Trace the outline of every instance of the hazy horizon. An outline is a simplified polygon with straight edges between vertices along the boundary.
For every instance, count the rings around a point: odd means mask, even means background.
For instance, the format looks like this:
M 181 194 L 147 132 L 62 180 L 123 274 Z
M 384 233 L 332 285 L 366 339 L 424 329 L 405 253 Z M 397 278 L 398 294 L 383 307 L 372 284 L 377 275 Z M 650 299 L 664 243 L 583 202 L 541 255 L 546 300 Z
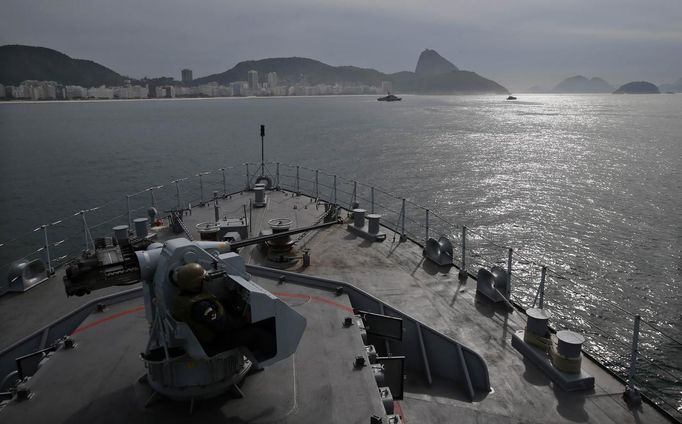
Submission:
M 22 44 L 52 48 L 75 58 L 92 60 L 132 78 L 169 76 L 179 79 L 181 68 L 192 68 L 195 78 L 225 71 L 242 61 L 274 57 L 309 57 L 335 66 L 351 65 L 390 73 L 414 69 L 419 53 L 426 48 L 434 49 L 461 69 L 474 71 L 503 85 L 513 91 L 522 91 L 534 85 L 550 88 L 569 76 L 601 77 L 614 85 L 643 80 L 659 84 L 676 82 L 682 75 L 682 2 L 661 0 L 647 2 L 606 0 L 597 4 L 583 0 L 552 4 L 538 0 L 522 0 L 509 4 L 490 0 L 430 1 L 427 8 L 421 3 L 405 1 L 397 3 L 381 0 L 368 4 L 355 0 L 346 1 L 342 7 L 326 1 L 296 0 L 282 4 L 269 0 L 257 4 L 237 2 L 229 5 L 217 0 L 207 0 L 189 4 L 176 0 L 150 0 L 141 4 L 131 1 L 82 3 L 71 0 L 63 2 L 7 0 L 0 18 L 0 44 Z

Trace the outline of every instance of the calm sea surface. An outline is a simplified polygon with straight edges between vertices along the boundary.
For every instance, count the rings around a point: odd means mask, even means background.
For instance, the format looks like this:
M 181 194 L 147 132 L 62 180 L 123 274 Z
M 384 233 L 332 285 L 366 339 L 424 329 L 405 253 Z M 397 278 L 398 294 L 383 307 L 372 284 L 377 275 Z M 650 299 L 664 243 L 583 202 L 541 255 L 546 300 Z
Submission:
M 587 348 L 617 371 L 626 365 L 632 327 L 632 313 L 640 313 L 644 319 L 640 381 L 661 391 L 661 400 L 680 410 L 682 399 L 682 219 L 682 95 L 598 96 L 523 95 L 511 103 L 498 96 L 404 96 L 403 102 L 386 104 L 364 96 L 330 97 L 0 104 L 0 242 L 21 238 L 0 248 L 3 270 L 13 258 L 32 253 L 41 245 L 41 232 L 32 232 L 38 225 L 64 219 L 49 229 L 51 243 L 67 239 L 52 251 L 57 259 L 82 244 L 74 212 L 110 202 L 108 207 L 87 213 L 90 226 L 125 211 L 125 195 L 184 176 L 184 191 L 197 182 L 196 173 L 214 171 L 204 177 L 207 193 L 222 186 L 219 168 L 238 164 L 238 170 L 226 170 L 230 188 L 245 185 L 243 162 L 260 162 L 259 124 L 267 124 L 266 159 L 322 170 L 382 188 L 430 209 L 448 221 L 472 229 L 472 273 L 478 260 L 505 263 L 506 246 L 514 247 L 515 299 L 524 304 L 532 303 L 541 264 L 549 267 L 545 298 L 556 317 L 555 326 L 579 330 L 588 337 Z M 95 235 L 127 220 L 125 215 L 92 229 Z M 433 218 L 434 231 L 458 240 Z M 156 194 L 172 198 L 172 183 Z M 282 174 L 292 178 L 294 168 L 282 167 Z M 423 212 L 411 208 L 417 222 Z M 399 202 L 388 206 L 400 210 Z

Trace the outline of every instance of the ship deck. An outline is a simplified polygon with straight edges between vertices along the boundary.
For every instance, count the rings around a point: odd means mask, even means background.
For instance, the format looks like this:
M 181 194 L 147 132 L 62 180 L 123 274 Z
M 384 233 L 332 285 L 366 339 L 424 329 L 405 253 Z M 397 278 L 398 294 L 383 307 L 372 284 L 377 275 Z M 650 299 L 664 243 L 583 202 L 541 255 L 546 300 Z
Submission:
M 336 296 L 331 292 L 290 285 L 283 289 L 273 280 L 258 278 L 256 282 L 271 292 L 277 292 L 282 299 L 307 319 L 307 327 L 298 349 L 294 355 L 267 368 L 248 375 L 240 387 L 243 398 L 234 390 L 212 399 L 180 402 L 152 396 L 152 389 L 139 378 L 146 372 L 140 354 L 146 344 L 148 329 L 141 297 L 113 305 L 103 311 L 91 314 L 72 335 L 76 345 L 73 349 L 60 349 L 51 356 L 27 384 L 32 394 L 30 400 L 9 403 L 0 414 L 3 423 L 40 422 L 69 423 L 98 422 L 113 423 L 231 422 L 237 423 L 258 422 L 337 422 L 366 423 L 373 414 L 380 416 L 384 413 L 377 386 L 370 368 L 353 369 L 354 356 L 365 352 L 358 327 L 342 327 L 343 318 L 353 313 L 348 296 Z
M 408 240 L 400 242 L 400 237 L 387 228 L 381 228 L 388 235 L 383 242 L 371 242 L 349 232 L 343 224 L 293 237 L 298 249 L 310 249 L 311 265 L 304 268 L 300 260 L 286 265 L 269 261 L 256 246 L 242 248 L 240 253 L 248 264 L 269 266 L 350 283 L 479 353 L 487 363 L 492 391 L 471 401 L 462 397 L 460 392 L 439 382 L 429 385 L 418 376 L 408 375 L 405 382 L 405 396 L 400 405 L 406 422 L 417 423 L 466 422 L 515 423 L 570 423 L 581 422 L 604 423 L 669 423 L 667 418 L 645 402 L 639 410 L 630 410 L 622 399 L 624 384 L 586 357 L 583 361 L 583 370 L 595 377 L 595 389 L 579 392 L 566 392 L 557 387 L 533 364 L 525 360 L 511 345 L 511 334 L 525 327 L 525 315 L 519 312 L 509 312 L 477 297 L 475 280 L 460 282 L 455 267 L 440 267 L 423 258 L 421 246 Z M 4 334 L 6 328 L 19 334 L 27 334 L 40 328 L 38 323 L 59 317 L 47 305 L 64 301 L 63 292 L 56 294 L 56 289 L 47 287 L 62 285 L 53 281 L 36 288 L 15 299 L 0 299 L 0 315 L 23 314 L 23 318 L 2 321 L 0 334 L 12 341 L 12 337 Z M 257 236 L 261 229 L 268 229 L 268 219 L 288 218 L 293 220 L 292 229 L 316 224 L 324 212 L 311 198 L 282 191 L 268 192 L 268 206 L 251 210 L 252 220 L 251 236 Z M 195 208 L 184 218 L 188 228 L 194 229 L 196 224 L 213 220 L 214 208 L 208 206 Z M 248 205 L 253 194 L 246 192 L 219 200 L 222 211 L 241 210 L 242 205 Z M 122 389 L 118 395 L 139 403 L 131 378 L 141 375 L 143 371 L 140 361 L 136 373 L 125 380 L 128 390 Z M 325 344 L 310 346 L 318 357 L 333 354 L 333 346 Z M 345 409 L 332 415 L 330 421 L 367 422 L 368 418 L 357 420 L 341 418 L 349 411 Z M 136 354 L 144 347 L 144 332 L 135 330 L 134 335 L 140 338 Z M 294 396 L 302 403 L 320 398 L 306 399 L 301 392 Z M 41 299 L 51 289 L 59 299 Z M 331 375 L 321 374 L 314 378 L 329 379 L 329 385 L 334 386 Z M 267 422 L 255 416 L 240 422 Z M 285 290 L 304 290 L 292 284 L 285 284 Z M 10 324 L 18 325 L 24 320 L 22 331 L 11 329 Z M 263 402 L 261 408 L 264 414 L 272 407 Z M 78 343 L 88 334 L 84 332 L 75 336 Z M 18 304 L 30 306 L 30 310 L 20 311 Z M 255 278 L 256 282 L 267 286 L 268 282 Z M 278 366 L 292 365 L 289 360 Z M 303 358 L 297 352 L 295 362 Z

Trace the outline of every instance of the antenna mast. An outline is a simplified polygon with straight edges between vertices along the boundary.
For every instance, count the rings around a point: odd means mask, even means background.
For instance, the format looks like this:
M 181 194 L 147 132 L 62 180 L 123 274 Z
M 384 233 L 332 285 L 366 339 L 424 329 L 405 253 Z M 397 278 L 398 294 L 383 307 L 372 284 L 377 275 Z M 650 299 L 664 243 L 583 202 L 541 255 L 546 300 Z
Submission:
M 261 176 L 265 176 L 264 157 L 264 143 L 265 129 L 265 125 L 261 124 L 260 126 L 261 146 Z

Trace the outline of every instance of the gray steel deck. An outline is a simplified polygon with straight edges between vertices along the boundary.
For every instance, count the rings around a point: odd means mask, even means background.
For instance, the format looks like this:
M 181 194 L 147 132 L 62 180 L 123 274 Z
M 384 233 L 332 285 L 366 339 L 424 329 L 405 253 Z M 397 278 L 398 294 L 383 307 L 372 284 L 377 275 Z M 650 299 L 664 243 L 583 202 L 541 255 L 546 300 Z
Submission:
M 234 392 L 210 400 L 196 401 L 191 414 L 190 403 L 156 399 L 145 407 L 152 394 L 151 389 L 137 379 L 145 373 L 139 354 L 145 347 L 148 332 L 141 298 L 113 305 L 103 312 L 93 314 L 73 333 L 76 349 L 56 351 L 27 384 L 34 396 L 28 401 L 10 403 L 0 414 L 3 423 L 29 423 L 52 422 L 68 423 L 103 422 L 111 423 L 134 422 L 172 423 L 177 422 L 334 422 L 367 423 L 372 414 L 383 415 L 378 388 L 370 368 L 353 369 L 354 356 L 364 353 L 364 347 L 357 327 L 343 328 L 342 323 L 351 308 L 348 296 L 336 296 L 331 292 L 289 285 L 282 289 L 275 281 L 259 278 L 258 283 L 270 291 L 277 292 L 292 307 L 307 318 L 307 327 L 296 354 L 277 364 L 248 376 L 240 388 L 246 397 L 238 398 Z M 318 298 L 330 298 L 330 302 L 320 302 Z
M 471 402 L 438 380 L 429 386 L 418 376 L 408 375 L 405 388 L 405 399 L 399 403 L 408 423 L 472 422 L 516 423 L 575 422 L 610 423 L 668 422 L 667 418 L 645 403 L 639 412 L 629 410 L 621 398 L 624 385 L 588 359 L 583 359 L 583 368 L 596 378 L 595 389 L 588 392 L 566 393 L 557 388 L 533 365 L 525 361 L 511 345 L 511 333 L 525 327 L 525 317 L 518 312 L 510 313 L 476 297 L 475 280 L 459 283 L 456 268 L 439 267 L 423 259 L 421 247 L 409 241 L 403 242 L 386 228 L 387 238 L 383 243 L 372 243 L 349 233 L 343 224 L 302 236 L 296 247 L 310 249 L 311 266 L 303 269 L 301 261 L 286 266 L 268 261 L 256 247 L 243 248 L 240 252 L 248 263 L 272 267 L 344 281 L 355 285 L 476 351 L 487 361 L 493 391 Z M 3 334 L 6 329 L 18 335 L 25 335 L 40 328 L 39 322 L 48 322 L 58 317 L 52 310 L 53 303 L 66 312 L 63 291 L 50 287 L 62 285 L 52 282 L 25 294 L 26 298 L 0 299 L 0 317 L 9 316 L 0 324 Z M 324 211 L 307 197 L 298 197 L 286 192 L 269 192 L 267 208 L 253 209 L 253 236 L 258 235 L 260 228 L 267 228 L 267 219 L 288 218 L 294 220 L 293 228 L 311 225 L 317 222 Z M 320 379 L 319 397 L 306 398 L 299 392 L 295 398 L 300 402 L 325 402 L 325 391 L 334 390 L 334 373 L 306 375 L 307 371 L 301 371 L 296 378 Z M 354 420 L 340 417 L 349 406 L 331 405 L 333 415 L 310 415 L 290 422 L 309 422 L 314 417 L 346 422 L 368 422 L 368 418 Z M 188 227 L 213 219 L 213 207 L 194 208 L 185 221 Z M 139 403 L 145 397 L 130 388 L 136 384 L 128 378 L 114 399 Z M 233 211 L 248 203 L 253 194 L 245 193 L 220 201 L 222 210 Z M 330 343 L 318 341 L 309 355 L 317 360 L 328 355 L 341 355 Z M 177 419 L 184 407 L 168 405 L 169 415 Z M 272 413 L 274 406 L 262 401 L 263 414 Z M 140 361 L 131 378 L 143 373 Z M 280 384 L 267 390 L 290 390 Z M 286 290 L 305 290 L 292 285 L 285 285 Z M 315 303 L 308 302 L 300 308 L 312 307 Z M 300 361 L 303 354 L 297 354 L 294 362 Z M 22 330 L 11 329 L 16 325 L 22 325 Z M 257 417 L 249 417 L 251 421 L 262 421 Z M 334 319 L 339 324 L 342 313 Z M 47 301 L 41 297 L 50 295 Z M 131 351 L 140 352 L 140 347 Z
M 645 403 L 641 411 L 631 411 L 621 398 L 625 385 L 587 358 L 583 358 L 583 369 L 596 378 L 594 391 L 566 393 L 559 389 L 532 364 L 527 362 L 511 345 L 511 333 L 525 327 L 525 315 L 519 312 L 507 313 L 504 308 L 498 308 L 476 297 L 476 282 L 470 278 L 464 285 L 459 283 L 456 268 L 440 267 L 423 258 L 421 247 L 410 241 L 402 242 L 390 229 L 384 229 L 388 235 L 384 242 L 370 242 L 347 231 L 344 224 L 307 235 L 296 245 L 310 249 L 311 266 L 304 269 L 299 261 L 288 270 L 349 282 L 370 293 L 479 353 L 487 361 L 493 392 L 472 403 L 464 400 L 450 389 L 436 383 L 431 388 L 419 379 L 407 379 L 405 399 L 400 404 L 408 422 L 500 422 L 566 423 L 575 422 L 612 423 L 669 422 L 667 418 Z M 267 208 L 253 209 L 253 235 L 272 218 L 291 218 L 294 222 L 292 228 L 313 225 L 325 211 L 305 196 L 298 197 L 286 192 L 268 192 L 269 200 Z M 265 259 L 257 248 L 252 247 L 239 252 L 251 263 L 274 267 L 279 265 Z M 197 208 L 185 221 L 190 225 L 212 219 L 213 207 Z M 221 201 L 223 210 L 236 210 L 237 204 L 248 204 L 251 194 L 246 193 Z

